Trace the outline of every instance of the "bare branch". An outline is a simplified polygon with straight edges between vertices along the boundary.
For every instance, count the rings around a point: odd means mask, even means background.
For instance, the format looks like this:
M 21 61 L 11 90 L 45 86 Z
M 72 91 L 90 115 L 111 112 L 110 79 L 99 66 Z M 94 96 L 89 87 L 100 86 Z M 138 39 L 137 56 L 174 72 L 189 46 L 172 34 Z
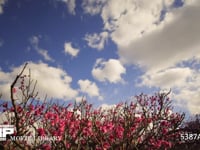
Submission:
M 19 75 L 17 75 L 15 79 L 11 85 L 10 91 L 11 95 L 11 99 L 12 105 L 14 109 L 14 113 L 16 120 L 16 129 L 18 133 L 19 130 L 19 117 L 17 111 L 16 105 L 15 102 L 14 95 L 13 91 L 14 87 L 16 84 L 18 80 L 23 73 L 28 64 L 29 63 L 26 63 L 23 68 L 21 72 L 20 71 Z

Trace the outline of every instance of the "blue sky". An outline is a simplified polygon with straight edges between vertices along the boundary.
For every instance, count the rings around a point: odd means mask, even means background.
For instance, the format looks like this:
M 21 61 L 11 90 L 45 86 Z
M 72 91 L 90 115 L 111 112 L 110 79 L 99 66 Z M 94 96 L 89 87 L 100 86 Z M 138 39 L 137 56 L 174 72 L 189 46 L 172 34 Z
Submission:
M 104 104 L 104 106 L 127 100 L 131 97 L 142 92 L 149 94 L 153 94 L 156 92 L 172 89 L 171 97 L 177 109 L 189 112 L 193 114 L 200 113 L 200 38 L 199 20 L 200 4 L 199 0 L 156 0 L 152 1 L 144 0 L 124 0 L 123 2 L 119 0 L 52 0 L 0 0 L 0 90 L 3 95 L 2 99 L 9 100 L 9 85 L 20 70 L 25 62 L 29 62 L 29 68 L 31 69 L 33 78 L 38 81 L 39 96 L 42 97 L 46 94 L 50 97 L 62 100 L 79 100 L 84 96 L 92 103 L 96 105 Z

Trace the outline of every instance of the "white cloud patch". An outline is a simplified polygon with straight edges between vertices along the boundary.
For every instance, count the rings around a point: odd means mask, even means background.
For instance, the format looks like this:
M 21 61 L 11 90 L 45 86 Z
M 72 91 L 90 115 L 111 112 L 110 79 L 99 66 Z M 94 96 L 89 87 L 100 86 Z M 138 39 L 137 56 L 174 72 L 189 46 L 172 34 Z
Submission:
M 182 68 L 176 67 L 178 68 L 170 68 L 163 71 L 147 74 L 149 73 L 142 75 L 141 79 L 142 83 L 139 85 L 142 86 L 158 87 L 167 88 L 165 89 L 180 87 L 184 86 L 184 85 L 191 77 L 193 73 L 193 71 L 189 68 Z
M 60 0 L 66 4 L 68 11 L 70 14 L 75 15 L 76 14 L 75 10 L 76 6 L 76 1 L 74 0 Z
M 69 54 L 74 57 L 77 56 L 80 50 L 76 48 L 73 47 L 71 42 L 66 42 L 64 45 L 64 52 L 67 54 Z
M 79 96 L 75 98 L 76 102 L 80 102 L 85 101 L 87 100 L 85 96 Z
M 83 0 L 82 5 L 82 7 L 84 11 L 84 13 L 88 14 L 93 15 L 99 14 L 101 12 L 102 8 L 103 7 L 105 2 L 107 1 L 105 0 Z
M 200 69 L 191 69 L 190 67 L 190 70 L 192 73 L 189 77 L 187 81 L 183 82 L 181 86 L 178 89 L 178 91 L 179 92 L 175 93 L 174 98 L 177 99 L 180 104 L 181 106 L 186 108 L 193 114 L 199 114 L 200 112 L 200 107 L 199 109 L 200 103 L 200 73 Z M 187 105 L 181 105 L 183 102 Z
M 110 0 L 103 8 L 101 15 L 104 22 L 104 29 L 111 31 L 111 39 L 117 44 L 119 53 L 120 59 L 123 63 L 130 63 L 149 70 L 156 71 L 171 67 L 172 67 L 181 61 L 184 61 L 192 58 L 196 54 L 200 54 L 200 38 L 199 29 L 200 23 L 198 14 L 200 13 L 200 2 L 198 1 L 187 2 L 183 7 L 179 8 L 172 8 L 172 4 L 174 3 L 174 0 L 164 0 L 166 1 L 156 0 L 152 2 L 145 0 L 126 0 L 122 3 L 118 2 L 120 0 Z M 160 21 L 160 17 L 164 9 L 167 10 L 164 18 Z
M 165 6 L 169 7 L 173 5 L 174 1 L 175 0 L 165 0 L 163 1 L 165 5 Z
M 49 55 L 47 50 L 39 49 L 38 52 L 41 56 L 43 56 L 46 61 L 54 61 Z
M 39 38 L 41 38 L 40 34 L 39 36 L 33 36 L 30 38 L 30 42 L 32 45 L 32 46 L 36 48 L 37 47 L 38 47 L 39 42 Z
M 174 98 L 178 100 L 177 105 L 183 108 L 184 108 L 188 109 L 190 113 L 195 114 L 199 114 L 200 112 L 200 107 L 199 109 L 200 104 L 200 100 L 199 102 L 200 96 L 200 86 L 198 86 L 198 88 L 194 90 L 189 89 L 185 87 L 186 88 L 182 88 L 180 92 L 175 94 Z
M 102 50 L 104 47 L 105 43 L 107 40 L 109 35 L 108 32 L 102 32 L 98 34 L 97 33 L 91 34 L 86 34 L 84 38 L 84 41 L 85 39 L 88 43 L 88 46 L 92 48 L 99 49 L 97 50 Z
M 49 56 L 48 51 L 39 47 L 39 43 L 41 36 L 33 36 L 30 38 L 30 42 L 32 46 L 38 53 L 39 54 L 45 59 L 43 60 L 54 62 L 55 60 Z
M 194 5 L 197 1 L 198 0 L 181 0 L 187 5 Z
M 118 45 L 126 45 L 130 43 L 130 42 L 143 36 L 143 34 L 146 34 L 152 31 L 156 28 L 156 22 L 159 22 L 161 13 L 164 7 L 167 7 L 163 1 L 159 0 L 150 1 L 146 0 L 124 0 L 123 3 L 119 0 L 110 0 L 105 6 L 102 11 L 101 16 L 103 20 L 104 24 L 104 29 L 107 30 L 112 31 L 112 32 L 111 36 L 113 41 Z
M 29 67 L 31 70 L 31 76 L 33 80 L 37 80 L 37 84 L 36 91 L 40 92 L 38 96 L 41 98 L 45 98 L 46 93 L 49 98 L 56 98 L 65 100 L 69 100 L 75 98 L 78 94 L 77 90 L 76 90 L 71 87 L 72 77 L 69 76 L 65 71 L 60 68 L 58 68 L 52 67 L 47 65 L 49 64 L 41 63 L 43 62 L 37 63 L 29 62 L 27 68 L 24 73 L 28 75 Z M 20 65 L 22 66 L 12 68 L 10 72 L 6 72 L 0 71 L 0 90 L 3 95 L 2 99 L 6 99 L 6 100 L 10 99 L 10 86 L 13 81 L 22 69 L 23 65 Z
M 199 29 L 200 23 L 199 19 L 197 19 L 200 12 L 200 4 L 195 6 L 190 6 L 182 8 L 179 10 L 174 11 L 174 17 L 173 21 L 165 25 L 162 30 L 158 30 L 142 38 L 137 40 L 126 46 L 121 46 L 119 52 L 122 59 L 128 61 L 129 63 L 140 64 L 138 65 L 148 68 L 146 69 L 157 70 L 164 69 L 173 66 L 182 61 L 188 60 L 192 58 L 193 56 L 198 55 L 199 57 L 200 51 L 200 31 Z M 175 14 L 178 15 L 175 20 Z
M 113 104 L 107 104 L 105 103 L 101 105 L 100 108 L 105 111 L 110 110 L 115 108 L 117 106 L 115 104 L 111 105 Z
M 97 98 L 102 99 L 102 96 L 100 96 L 99 89 L 96 84 L 96 83 L 93 82 L 87 79 L 85 80 L 79 80 L 78 83 L 80 87 L 80 91 L 84 93 L 86 93 L 91 97 L 99 97 Z
M 92 70 L 92 74 L 94 78 L 100 81 L 104 81 L 102 82 L 108 81 L 112 83 L 124 82 L 124 81 L 121 76 L 121 75 L 126 73 L 126 70 L 122 64 L 121 64 L 119 60 L 115 59 L 109 59 L 108 61 L 104 61 L 104 60 L 100 58 L 101 59 L 97 59 L 93 69 Z
M 8 0 L 0 0 L 0 14 L 3 14 L 3 8 L 5 4 L 7 1 Z
M 139 85 L 141 86 L 158 87 L 162 89 L 167 89 L 169 90 L 171 88 L 174 95 L 174 99 L 176 100 L 180 107 L 182 107 L 186 108 L 193 114 L 195 114 L 200 113 L 199 104 L 200 106 L 199 98 L 200 100 L 200 70 L 193 68 L 194 69 L 187 67 L 175 67 L 177 68 L 172 68 L 166 69 L 163 71 L 152 73 L 152 72 L 148 74 L 149 73 L 144 74 L 141 78 L 141 82 Z

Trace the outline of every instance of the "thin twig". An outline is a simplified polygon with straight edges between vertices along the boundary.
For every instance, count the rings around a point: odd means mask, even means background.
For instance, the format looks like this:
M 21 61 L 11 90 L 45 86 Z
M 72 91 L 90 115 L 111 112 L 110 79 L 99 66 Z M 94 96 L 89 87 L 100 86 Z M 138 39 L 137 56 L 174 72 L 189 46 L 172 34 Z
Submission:
M 16 106 L 15 101 L 14 95 L 13 91 L 14 87 L 16 84 L 19 78 L 20 78 L 28 64 L 29 63 L 26 63 L 23 68 L 22 71 L 18 74 L 20 75 L 17 75 L 15 79 L 11 85 L 10 91 L 11 95 L 11 99 L 12 105 L 14 109 L 14 113 L 16 121 L 16 128 L 18 134 L 19 128 L 19 116 L 18 115 Z

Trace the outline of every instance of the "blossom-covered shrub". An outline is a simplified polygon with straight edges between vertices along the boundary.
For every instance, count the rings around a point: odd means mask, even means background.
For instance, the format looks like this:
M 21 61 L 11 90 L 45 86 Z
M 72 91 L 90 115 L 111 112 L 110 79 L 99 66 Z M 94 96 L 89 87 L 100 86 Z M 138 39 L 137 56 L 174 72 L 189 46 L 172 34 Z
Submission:
M 130 102 L 120 103 L 108 109 L 99 108 L 95 108 L 90 104 L 83 100 L 79 103 L 61 105 L 57 103 L 48 102 L 46 99 L 42 100 L 37 100 L 36 81 L 34 85 L 30 75 L 25 75 L 23 74 L 26 64 L 21 73 L 15 79 L 11 86 L 11 103 L 5 102 L 1 104 L 1 109 L 7 117 L 4 124 L 15 125 L 15 133 L 12 135 L 5 141 L 1 141 L 1 145 L 6 149 L 43 149 L 47 150 L 54 149 L 69 149 L 73 150 L 82 149 L 104 150 L 109 149 L 131 150 L 138 149 L 147 149 L 151 150 L 160 149 L 170 149 L 180 141 L 179 128 L 184 118 L 184 114 L 174 113 L 171 106 L 171 101 L 168 97 L 168 93 L 158 93 L 152 96 L 150 96 L 143 94 L 137 96 Z M 14 135 L 16 137 L 30 137 L 30 139 L 21 139 L 13 140 Z

